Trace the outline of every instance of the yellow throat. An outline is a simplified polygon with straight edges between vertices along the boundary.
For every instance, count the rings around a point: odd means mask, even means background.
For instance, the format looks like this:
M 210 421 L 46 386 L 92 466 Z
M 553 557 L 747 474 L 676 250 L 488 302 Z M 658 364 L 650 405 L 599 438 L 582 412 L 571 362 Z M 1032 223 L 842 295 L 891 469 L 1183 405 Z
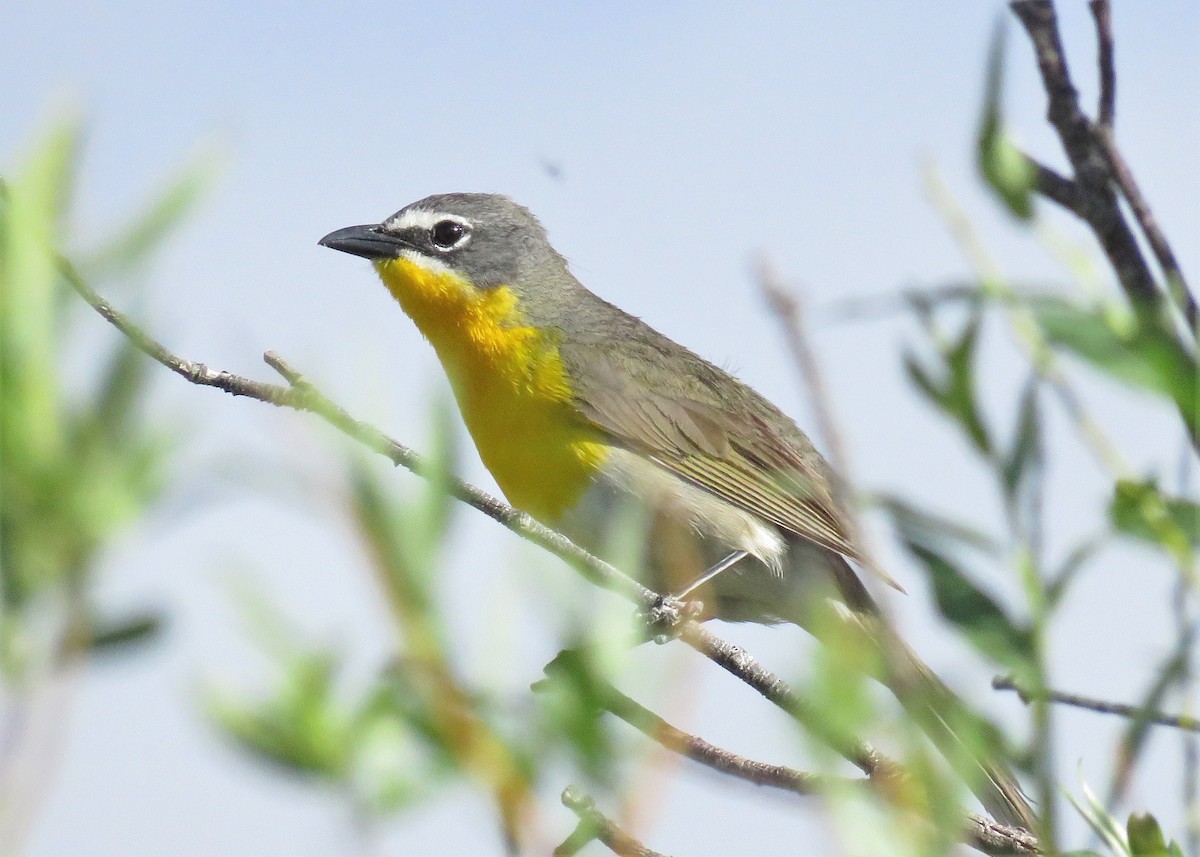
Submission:
M 520 310 L 516 294 L 507 286 L 479 290 L 453 271 L 431 269 L 404 257 L 374 262 L 383 283 L 434 348 L 451 382 L 462 416 L 483 461 L 510 502 L 551 526 L 580 498 L 602 466 L 609 450 L 598 434 L 581 423 L 570 401 L 572 390 L 553 337 L 529 325 Z

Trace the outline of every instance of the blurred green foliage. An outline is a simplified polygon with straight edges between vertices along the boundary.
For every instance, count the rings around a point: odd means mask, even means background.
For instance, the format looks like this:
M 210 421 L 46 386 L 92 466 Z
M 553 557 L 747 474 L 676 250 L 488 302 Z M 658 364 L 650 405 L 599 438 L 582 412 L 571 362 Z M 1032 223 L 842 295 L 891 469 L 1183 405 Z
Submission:
M 1002 19 L 997 21 L 989 49 L 985 78 L 985 92 L 977 139 L 977 162 L 982 176 L 1011 214 L 1023 222 L 1033 219 L 1033 194 L 1035 183 L 1035 169 L 1014 143 L 1004 124 L 1002 108 L 1006 22 Z
M 105 548 L 127 525 L 150 508 L 166 488 L 173 442 L 169 428 L 145 409 L 151 366 L 124 337 L 113 335 L 82 358 L 83 372 L 66 372 L 68 356 L 76 356 L 80 316 L 90 311 L 71 295 L 63 273 L 71 266 L 64 256 L 80 136 L 77 125 L 64 122 L 35 144 L 25 162 L 0 184 L 0 663 L 6 681 L 19 685 L 81 653 L 122 647 L 148 639 L 160 628 L 161 616 L 143 611 L 120 617 L 97 616 L 89 591 Z M 92 254 L 99 262 L 95 273 L 126 279 L 141 267 L 186 212 L 206 174 L 197 164 L 188 170 L 139 216 Z M 92 276 L 92 268 L 84 264 L 81 275 Z

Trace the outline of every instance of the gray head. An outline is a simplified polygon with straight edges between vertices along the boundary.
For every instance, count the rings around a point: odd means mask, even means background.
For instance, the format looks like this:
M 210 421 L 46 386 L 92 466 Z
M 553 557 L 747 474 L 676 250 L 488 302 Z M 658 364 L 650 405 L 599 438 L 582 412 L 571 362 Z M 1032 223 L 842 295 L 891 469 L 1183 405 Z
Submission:
M 565 260 L 550 246 L 544 227 L 528 209 L 499 194 L 451 193 L 430 196 L 406 206 L 379 224 L 350 227 L 333 232 L 320 240 L 321 245 L 374 260 L 380 260 L 412 255 L 424 262 L 437 262 L 460 274 L 478 288 L 490 288 L 500 285 L 520 285 L 531 277 L 538 278 L 550 269 L 566 270 Z

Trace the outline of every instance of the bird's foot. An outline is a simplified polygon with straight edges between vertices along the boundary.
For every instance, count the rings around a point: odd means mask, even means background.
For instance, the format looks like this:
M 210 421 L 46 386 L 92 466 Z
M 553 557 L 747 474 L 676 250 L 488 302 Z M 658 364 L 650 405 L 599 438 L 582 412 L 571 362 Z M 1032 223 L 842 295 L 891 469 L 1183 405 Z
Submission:
M 702 615 L 704 611 L 704 604 L 697 600 L 685 601 L 673 596 L 660 596 L 648 610 L 639 610 L 635 615 L 638 622 L 646 631 L 647 637 L 657 644 L 664 644 L 677 637 L 683 624 Z

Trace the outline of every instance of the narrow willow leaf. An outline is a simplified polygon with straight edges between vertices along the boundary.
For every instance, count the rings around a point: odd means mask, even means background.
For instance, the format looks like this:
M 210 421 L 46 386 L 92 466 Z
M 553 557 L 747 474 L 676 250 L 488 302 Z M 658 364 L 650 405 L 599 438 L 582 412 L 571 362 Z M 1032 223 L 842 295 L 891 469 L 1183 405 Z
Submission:
M 880 494 L 869 498 L 868 503 L 882 509 L 891 517 L 894 526 L 910 540 L 922 544 L 941 544 L 968 547 L 990 556 L 999 556 L 1002 548 L 997 540 L 983 532 L 962 523 L 922 508 L 896 495 Z
M 1011 447 L 1004 459 L 1002 473 L 1004 488 L 1011 498 L 1017 499 L 1031 476 L 1035 478 L 1043 463 L 1040 408 L 1038 403 L 1039 385 L 1035 375 L 1026 384 L 1020 400 L 1017 422 Z
M 929 547 L 912 541 L 906 541 L 906 547 L 922 564 L 929 574 L 939 610 L 946 619 L 959 628 L 981 654 L 1005 666 L 1023 679 L 1029 675 L 1033 658 L 1033 639 L 1029 630 L 1017 625 L 997 602 L 976 586 L 951 559 Z
M 1083 803 L 1071 793 L 1063 792 L 1080 815 L 1092 829 L 1107 845 L 1113 854 L 1123 857 L 1131 857 L 1124 829 L 1108 811 L 1095 793 L 1081 776 L 1081 786 L 1084 796 Z
M 1030 220 L 1033 215 L 1033 193 L 1036 174 L 1034 168 L 1012 141 L 1005 128 L 1002 114 L 1005 32 L 1004 21 L 997 21 L 989 48 L 985 81 L 985 90 L 976 148 L 977 165 L 986 182 L 1010 212 L 1020 220 Z
M 160 635 L 165 623 L 163 615 L 157 612 L 143 612 L 116 619 L 101 619 L 93 621 L 90 637 L 90 647 L 93 652 L 108 654 L 119 651 L 123 652 L 131 648 L 151 642 Z
M 1186 677 L 1191 647 L 1194 639 L 1191 634 L 1183 634 L 1175 647 L 1167 656 L 1156 672 L 1155 678 L 1139 708 L 1141 713 L 1130 721 L 1123 733 L 1115 760 L 1113 778 L 1109 794 L 1114 798 L 1124 793 L 1145 748 L 1153 725 L 1149 719 L 1149 713 L 1161 710 L 1167 694 Z

